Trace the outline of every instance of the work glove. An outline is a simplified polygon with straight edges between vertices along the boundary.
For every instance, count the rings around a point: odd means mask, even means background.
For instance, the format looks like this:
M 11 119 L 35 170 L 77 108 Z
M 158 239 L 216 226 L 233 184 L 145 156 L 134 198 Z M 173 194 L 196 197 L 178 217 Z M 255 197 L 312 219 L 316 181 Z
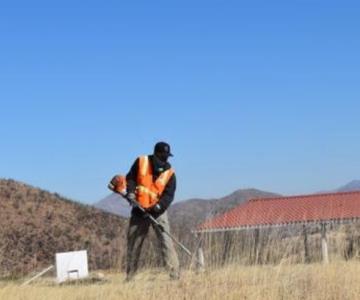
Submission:
M 148 211 L 155 219 L 157 218 L 164 212 L 163 209 L 159 203 L 155 205 L 148 210 Z
M 157 205 L 153 206 L 151 210 L 153 211 L 151 212 L 157 213 L 161 213 L 162 212 L 162 208 L 160 204 L 155 204 Z

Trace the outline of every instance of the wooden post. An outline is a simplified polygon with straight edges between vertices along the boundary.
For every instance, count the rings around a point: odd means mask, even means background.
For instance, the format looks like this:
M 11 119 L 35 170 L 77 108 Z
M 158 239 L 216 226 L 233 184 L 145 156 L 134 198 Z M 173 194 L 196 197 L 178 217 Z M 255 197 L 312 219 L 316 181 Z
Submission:
M 309 263 L 310 262 L 309 251 L 308 242 L 308 238 L 306 226 L 304 223 L 303 228 L 304 244 L 304 259 L 305 263 Z
M 324 223 L 322 224 L 321 225 L 321 235 L 322 253 L 323 263 L 328 264 L 329 262 L 328 248 L 326 232 L 326 224 Z
M 196 272 L 204 272 L 205 268 L 205 262 L 203 250 L 203 243 L 204 235 L 202 234 L 196 234 L 195 232 L 195 240 L 198 240 L 197 247 L 195 250 L 196 259 Z
M 260 231 L 257 227 L 254 232 L 254 246 L 253 250 L 254 264 L 258 264 L 259 262 L 259 247 L 260 235 Z
M 197 261 L 198 259 L 197 268 L 198 272 L 203 272 L 205 269 L 205 264 L 204 255 L 202 247 L 199 247 L 197 251 Z
M 223 253 L 222 262 L 223 266 L 226 262 L 229 262 L 229 259 L 232 242 L 232 237 L 231 232 L 225 231 L 224 234 L 224 246 Z
M 344 255 L 346 260 L 347 260 L 351 259 L 354 255 L 354 237 L 351 229 L 350 226 L 346 226 L 345 229 L 346 236 L 345 241 L 345 248 Z

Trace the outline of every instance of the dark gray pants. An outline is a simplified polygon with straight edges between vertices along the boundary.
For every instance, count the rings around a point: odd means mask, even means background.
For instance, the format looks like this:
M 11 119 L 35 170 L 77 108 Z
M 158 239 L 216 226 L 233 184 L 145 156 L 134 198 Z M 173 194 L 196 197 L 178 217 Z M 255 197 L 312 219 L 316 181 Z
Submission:
M 148 218 L 144 218 L 140 216 L 132 215 L 130 219 L 127 238 L 128 245 L 127 246 L 127 278 L 131 279 L 138 269 L 138 263 L 143 243 L 146 236 L 149 230 L 150 226 L 153 226 L 158 240 L 161 251 L 161 256 L 166 267 L 170 274 L 170 278 L 179 278 L 179 263 L 173 242 L 166 234 L 157 228 Z M 168 233 L 170 231 L 167 213 L 166 212 L 157 218 L 157 220 Z

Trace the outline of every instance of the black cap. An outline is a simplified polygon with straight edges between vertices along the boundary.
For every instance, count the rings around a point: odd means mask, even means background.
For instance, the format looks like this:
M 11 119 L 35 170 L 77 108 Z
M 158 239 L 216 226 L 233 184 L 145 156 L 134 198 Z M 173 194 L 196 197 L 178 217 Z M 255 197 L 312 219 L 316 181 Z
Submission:
M 172 157 L 174 155 L 171 152 L 170 145 L 165 142 L 159 142 L 155 145 L 154 149 L 154 153 L 160 153 L 167 154 L 167 155 Z

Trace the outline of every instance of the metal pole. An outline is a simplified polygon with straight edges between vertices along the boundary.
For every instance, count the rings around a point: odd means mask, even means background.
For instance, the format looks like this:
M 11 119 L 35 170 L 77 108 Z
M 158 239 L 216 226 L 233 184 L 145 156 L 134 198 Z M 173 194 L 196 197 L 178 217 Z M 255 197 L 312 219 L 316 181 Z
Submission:
M 116 193 L 118 193 L 119 194 L 129 202 L 131 206 L 135 206 L 136 207 L 142 211 L 145 217 L 149 218 L 158 228 L 173 240 L 188 256 L 193 257 L 193 256 L 189 249 L 188 249 L 181 243 L 172 235 L 164 229 L 162 225 L 150 214 L 141 206 L 137 202 L 133 200 L 128 198 L 125 194 L 115 191 L 114 190 L 113 186 L 110 184 L 108 185 L 109 189 L 110 189 Z
M 21 286 L 25 286 L 29 284 L 38 278 L 42 276 L 46 273 L 50 271 L 50 270 L 54 268 L 54 266 L 52 265 L 50 266 L 39 273 L 21 285 Z

